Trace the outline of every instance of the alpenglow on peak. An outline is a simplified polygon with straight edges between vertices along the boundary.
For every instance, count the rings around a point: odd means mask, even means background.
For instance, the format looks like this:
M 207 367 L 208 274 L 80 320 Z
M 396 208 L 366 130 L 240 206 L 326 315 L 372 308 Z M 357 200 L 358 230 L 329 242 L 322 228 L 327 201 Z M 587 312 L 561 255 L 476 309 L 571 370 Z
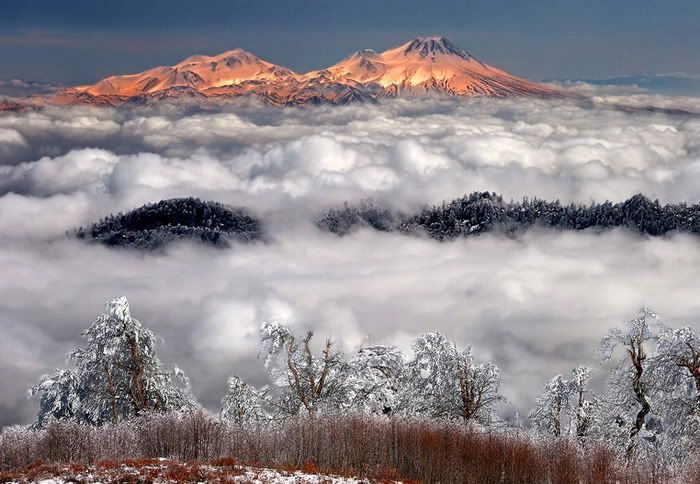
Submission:
M 323 103 L 340 104 L 378 100 L 406 95 L 418 95 L 429 93 L 468 97 L 482 96 L 503 97 L 516 96 L 557 97 L 562 95 L 555 88 L 525 80 L 482 62 L 443 36 L 428 36 L 415 38 L 399 46 L 379 52 L 370 49 L 358 50 L 330 67 L 301 74 L 289 69 L 266 61 L 243 49 L 234 49 L 215 56 L 196 55 L 172 66 L 156 67 L 137 74 L 111 76 L 92 85 L 75 87 L 63 90 L 48 98 L 49 102 L 60 104 L 86 104 L 116 106 L 124 104 L 149 104 L 176 98 L 185 98 L 192 102 L 214 102 L 242 96 L 255 97 L 269 104 L 280 106 L 290 105 L 297 106 Z
M 430 36 L 426 37 L 418 37 L 407 43 L 404 52 L 407 54 L 415 52 L 424 57 L 438 55 L 455 55 L 468 60 L 474 58 L 469 53 L 455 45 L 444 36 Z

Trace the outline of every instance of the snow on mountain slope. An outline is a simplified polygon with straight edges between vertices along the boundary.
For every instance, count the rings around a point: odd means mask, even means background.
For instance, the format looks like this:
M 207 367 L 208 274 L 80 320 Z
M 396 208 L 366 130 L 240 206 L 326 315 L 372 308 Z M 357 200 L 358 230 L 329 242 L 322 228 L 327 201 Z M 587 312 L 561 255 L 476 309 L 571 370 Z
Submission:
M 395 48 L 379 53 L 369 50 L 359 51 L 335 65 L 321 72 L 335 80 L 353 80 L 363 83 L 376 83 L 385 89 L 387 95 L 397 95 L 404 91 L 436 90 L 451 95 L 463 96 L 554 95 L 556 90 L 518 78 L 481 62 L 443 37 L 426 37 L 415 39 Z
M 190 57 L 172 67 L 157 67 L 138 74 L 110 77 L 102 80 L 94 85 L 75 88 L 93 95 L 115 95 L 130 96 L 152 93 L 174 87 L 191 87 L 200 91 L 204 89 L 235 85 L 248 81 L 266 82 L 297 78 L 297 74 L 290 70 L 267 62 L 241 49 L 237 49 L 212 57 L 199 55 Z
M 171 98 L 230 98 L 243 95 L 254 95 L 273 105 L 300 105 L 322 103 L 344 104 L 357 101 L 368 101 L 410 93 L 437 92 L 454 96 L 492 96 L 503 97 L 517 95 L 545 97 L 561 95 L 555 89 L 519 78 L 481 62 L 443 37 L 418 37 L 400 46 L 378 53 L 372 50 L 359 51 L 328 68 L 301 74 L 263 60 L 241 49 L 232 50 L 212 57 L 200 55 L 190 57 L 173 66 L 155 68 L 136 74 L 112 76 L 88 86 L 79 86 L 61 91 L 51 98 L 54 103 L 65 104 L 119 105 L 125 103 L 148 103 Z

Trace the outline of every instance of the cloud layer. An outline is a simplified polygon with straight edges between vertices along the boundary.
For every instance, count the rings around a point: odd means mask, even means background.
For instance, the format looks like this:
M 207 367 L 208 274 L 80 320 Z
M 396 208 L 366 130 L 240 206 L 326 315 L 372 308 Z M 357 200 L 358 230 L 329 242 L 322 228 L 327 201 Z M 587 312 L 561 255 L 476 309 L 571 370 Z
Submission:
M 495 191 L 512 198 L 536 196 L 565 201 L 622 200 L 639 191 L 663 202 L 700 202 L 700 117 L 643 109 L 651 102 L 666 108 L 700 108 L 700 101 L 637 95 L 615 97 L 614 102 L 639 109 L 616 110 L 605 95 L 588 104 L 525 100 L 399 100 L 386 104 L 305 109 L 271 109 L 251 104 L 210 112 L 174 105 L 148 110 L 70 109 L 0 115 L 0 276 L 0 424 L 30 421 L 33 408 L 23 400 L 26 387 L 61 361 L 109 297 L 129 296 L 135 316 L 164 337 L 163 358 L 184 368 L 192 378 L 197 396 L 214 410 L 225 390 L 225 378 L 235 371 L 262 384 L 262 363 L 257 360 L 257 327 L 264 318 L 285 319 L 333 336 L 350 351 L 365 343 L 394 343 L 407 347 L 413 337 L 425 331 L 440 330 L 503 367 L 507 396 L 524 412 L 545 379 L 593 357 L 594 345 L 608 327 L 634 315 L 638 305 L 648 304 L 673 323 L 700 321 L 700 306 L 694 302 L 696 274 L 700 271 L 699 240 L 687 236 L 650 240 L 615 231 L 603 235 L 531 233 L 515 241 L 493 236 L 443 243 L 364 230 L 340 240 L 313 227 L 315 217 L 333 205 L 370 197 L 404 210 L 448 199 L 476 190 Z M 64 231 L 106 215 L 167 197 L 191 195 L 248 207 L 264 219 L 272 236 L 268 243 L 237 245 L 224 252 L 184 244 L 156 257 L 86 245 L 63 237 Z

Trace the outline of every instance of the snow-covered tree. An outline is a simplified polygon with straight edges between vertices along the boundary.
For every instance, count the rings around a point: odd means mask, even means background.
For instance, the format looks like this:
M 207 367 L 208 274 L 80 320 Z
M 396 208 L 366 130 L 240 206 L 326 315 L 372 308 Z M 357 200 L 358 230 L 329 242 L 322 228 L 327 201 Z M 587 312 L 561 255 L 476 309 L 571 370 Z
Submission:
M 314 353 L 312 346 L 313 333 L 308 332 L 300 342 L 286 324 L 281 322 L 264 322 L 260 329 L 262 352 L 271 377 L 272 387 L 258 390 L 234 376 L 229 381 L 229 390 L 222 403 L 221 417 L 238 422 L 271 419 L 304 413 L 313 414 L 319 411 L 349 411 L 358 410 L 373 413 L 392 413 L 398 395 L 404 366 L 404 357 L 396 347 L 379 345 L 361 348 L 348 363 L 332 341 L 327 340 L 320 352 Z
M 157 339 L 154 334 L 131 316 L 127 298 L 121 297 L 107 303 L 106 310 L 82 335 L 87 343 L 69 353 L 68 358 L 75 366 L 74 370 L 59 370 L 51 377 L 44 377 L 39 384 L 30 390 L 33 395 L 41 393 L 40 408 L 36 425 L 42 425 L 52 418 L 61 419 L 70 419 L 97 425 L 128 419 L 144 413 L 194 409 L 199 406 L 189 391 L 189 382 L 182 371 L 176 368 L 170 371 L 163 368 L 155 349 Z
M 443 335 L 437 332 L 421 335 L 413 344 L 414 357 L 408 364 L 405 382 L 405 392 L 401 403 L 405 411 L 439 418 L 461 420 L 466 423 L 472 422 L 489 423 L 492 418 L 492 411 L 495 404 L 503 399 L 499 392 L 501 381 L 499 369 L 492 363 L 475 363 L 470 347 L 461 351 Z
M 665 456 L 670 460 L 677 461 L 684 459 L 691 449 L 697 448 L 700 444 L 700 338 L 694 328 L 686 327 L 674 330 L 665 328 L 658 335 L 657 352 L 652 369 L 655 387 L 658 391 L 657 405 L 664 418 L 663 433 L 661 440 Z
M 675 330 L 665 329 L 659 333 L 657 362 L 656 369 L 661 370 L 662 382 L 665 390 L 681 389 L 685 395 L 684 402 L 687 413 L 700 415 L 700 338 L 694 328 L 686 327 Z
M 570 382 L 561 375 L 557 375 L 548 382 L 544 387 L 544 392 L 538 397 L 535 409 L 530 413 L 529 417 L 540 431 L 559 438 L 562 434 L 562 421 L 566 416 L 566 412 L 569 406 L 569 399 L 571 395 L 571 387 Z
M 326 341 L 320 355 L 315 355 L 311 348 L 312 332 L 308 332 L 300 343 L 285 324 L 278 322 L 266 322 L 261 325 L 260 332 L 265 363 L 269 370 L 274 385 L 278 391 L 274 402 L 282 414 L 297 414 L 302 411 L 312 415 L 321 410 L 337 410 L 347 403 L 347 383 L 348 377 L 347 364 L 343 358 L 342 352 L 338 350 L 330 339 Z
M 591 401 L 586 397 L 588 383 L 590 376 L 590 369 L 580 366 L 572 370 L 573 377 L 569 380 L 558 374 L 545 385 L 543 393 L 538 397 L 535 407 L 529 416 L 536 428 L 542 433 L 556 437 L 564 435 L 574 435 L 582 442 L 586 438 L 590 424 L 590 413 Z
M 76 373 L 72 370 L 57 369 L 54 374 L 43 376 L 38 384 L 30 388 L 28 394 L 31 398 L 40 393 L 38 414 L 35 427 L 43 428 L 52 421 L 62 421 L 79 419 L 80 413 L 81 394 Z
M 251 422 L 262 422 L 270 420 L 270 416 L 266 410 L 266 406 L 268 405 L 266 388 L 261 391 L 252 386 L 237 376 L 234 376 L 228 379 L 228 390 L 221 403 L 220 418 L 233 422 L 240 425 Z
M 587 398 L 588 388 L 591 373 L 590 369 L 584 366 L 578 366 L 572 370 L 573 377 L 570 381 L 570 396 L 569 401 L 570 405 L 574 405 L 575 425 L 575 433 L 580 443 L 584 443 L 589 434 L 592 418 L 592 412 L 595 406 L 595 398 Z
M 620 350 L 623 354 L 613 369 L 608 386 L 609 390 L 604 402 L 604 411 L 602 432 L 605 438 L 625 450 L 625 458 L 630 459 L 639 445 L 642 436 L 646 442 L 653 442 L 655 430 L 648 428 L 648 416 L 652 410 L 651 397 L 653 383 L 649 366 L 649 352 L 656 339 L 651 325 L 657 324 L 658 316 L 643 306 L 640 310 L 639 316 L 627 322 L 623 328 L 613 328 L 601 342 L 600 353 L 604 361 L 613 360 Z
M 357 352 L 349 363 L 348 391 L 350 400 L 349 404 L 351 408 L 374 413 L 391 414 L 395 410 L 401 386 L 401 380 L 405 367 L 404 356 L 395 346 L 376 345 L 362 348 Z

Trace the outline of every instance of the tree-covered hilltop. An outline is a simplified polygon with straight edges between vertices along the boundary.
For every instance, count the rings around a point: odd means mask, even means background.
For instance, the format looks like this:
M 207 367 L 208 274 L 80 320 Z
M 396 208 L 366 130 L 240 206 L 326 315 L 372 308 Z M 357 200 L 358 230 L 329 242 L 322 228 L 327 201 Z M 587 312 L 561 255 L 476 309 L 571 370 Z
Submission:
M 700 234 L 700 204 L 673 204 L 663 205 L 640 194 L 618 203 L 562 204 L 559 200 L 549 201 L 537 198 L 507 201 L 500 195 L 488 192 L 475 192 L 449 202 L 423 208 L 419 213 L 407 214 L 364 200 L 356 204 L 345 203 L 343 207 L 332 209 L 316 220 L 316 225 L 322 230 L 343 236 L 361 227 L 369 227 L 377 231 L 413 234 L 424 233 L 436 240 L 468 237 L 490 232 L 514 236 L 533 228 L 543 228 L 559 230 L 588 230 L 601 231 L 616 228 L 623 228 L 648 236 L 662 236 L 673 232 Z M 231 240 L 246 241 L 263 239 L 262 223 L 244 209 L 228 207 L 220 203 L 190 197 L 165 200 L 140 207 L 129 212 L 109 216 L 87 227 L 81 227 L 73 232 L 78 238 L 99 242 L 109 246 L 118 246 L 145 249 L 158 249 L 175 240 L 188 239 L 226 248 Z
M 472 236 L 488 232 L 497 232 L 514 235 L 535 227 L 565 230 L 604 230 L 621 227 L 649 236 L 660 236 L 673 232 L 700 234 L 700 204 L 677 204 L 661 205 L 658 200 L 653 201 L 639 193 L 621 203 L 603 202 L 586 205 L 574 204 L 565 205 L 558 200 L 552 202 L 536 198 L 519 201 L 504 201 L 503 196 L 487 192 L 475 192 L 439 206 L 426 207 L 418 214 L 406 216 L 364 201 L 356 206 L 346 204 L 342 209 L 333 209 L 321 217 L 316 223 L 321 229 L 340 235 L 344 235 L 361 226 L 367 226 L 384 231 L 399 231 L 407 233 L 425 232 L 431 237 L 438 240 Z
M 338 209 L 332 209 L 316 221 L 317 226 L 326 231 L 340 235 L 345 235 L 362 226 L 367 226 L 379 231 L 391 231 L 395 230 L 401 220 L 402 216 L 386 208 L 379 207 L 369 200 L 362 200 L 356 205 L 351 205 L 346 202 L 342 208 Z
M 261 222 L 242 209 L 228 207 L 218 202 L 204 201 L 197 198 L 188 197 L 163 200 L 156 203 L 145 205 L 128 212 L 109 216 L 85 228 L 81 227 L 74 232 L 78 238 L 99 242 L 109 246 L 117 246 L 144 249 L 155 249 L 160 248 L 171 242 L 184 239 L 193 240 L 220 247 L 227 247 L 230 240 L 248 241 L 261 239 L 262 235 Z

